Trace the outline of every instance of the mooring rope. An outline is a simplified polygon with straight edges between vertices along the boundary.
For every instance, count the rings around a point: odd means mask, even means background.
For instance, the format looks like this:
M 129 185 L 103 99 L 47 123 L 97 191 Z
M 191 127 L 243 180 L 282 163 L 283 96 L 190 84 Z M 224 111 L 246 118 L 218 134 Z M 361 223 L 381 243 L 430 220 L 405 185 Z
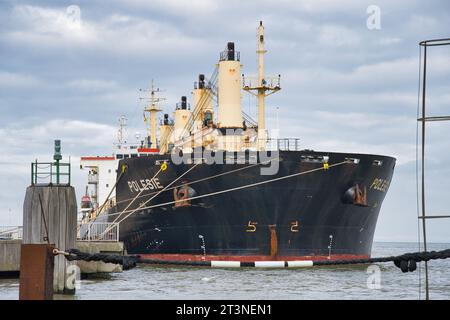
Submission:
M 272 161 L 275 161 L 275 158 L 267 161 L 254 164 L 239 168 L 224 172 L 214 175 L 203 178 L 183 184 L 184 187 L 185 186 L 191 185 L 196 183 L 205 181 L 230 174 L 257 166 L 265 164 L 267 164 Z M 138 197 L 138 198 L 152 195 L 159 192 L 160 191 L 152 191 L 154 192 L 145 193 L 139 196 Z M 116 202 L 116 204 L 119 204 L 134 199 L 132 198 L 127 198 L 129 199 L 124 199 L 120 201 Z M 182 185 L 178 185 L 167 189 L 164 191 L 169 191 L 178 188 Z
M 416 271 L 418 262 L 450 258 L 450 249 L 438 251 L 405 253 L 401 255 L 384 257 L 361 259 L 335 260 L 320 260 L 316 261 L 310 260 L 284 261 L 274 261 L 276 260 L 266 261 L 243 262 L 235 261 L 191 261 L 152 259 L 145 259 L 138 255 L 115 255 L 99 253 L 92 254 L 83 252 L 77 249 L 70 249 L 66 252 L 55 250 L 54 254 L 63 254 L 67 260 L 72 261 L 78 260 L 85 261 L 102 261 L 108 263 L 121 264 L 125 271 L 132 268 L 139 264 L 168 265 L 195 266 L 220 267 L 218 268 L 245 267 L 284 268 L 284 267 L 293 268 L 320 266 L 327 266 L 350 265 L 367 264 L 393 262 L 403 273 Z
M 157 204 L 150 206 L 138 208 L 141 210 L 145 210 L 168 205 L 174 204 L 178 202 L 195 200 L 196 199 L 204 198 L 230 192 L 248 188 L 277 181 L 308 174 L 314 172 L 321 171 L 325 171 L 330 168 L 345 164 L 346 163 L 351 163 L 347 160 L 341 162 L 329 165 L 326 163 L 322 164 L 325 166 L 317 168 L 292 174 L 279 177 L 262 181 L 249 184 L 227 189 L 217 191 L 202 195 L 194 196 L 189 198 L 171 201 Z M 122 213 L 126 213 L 127 211 L 122 211 Z M 129 212 L 134 210 L 129 210 Z
M 121 216 L 131 205 L 137 198 L 145 189 L 142 189 L 133 199 L 126 207 L 124 210 L 119 213 L 118 217 L 116 217 L 112 223 L 114 224 Z M 150 180 L 152 180 L 156 178 L 162 170 L 162 167 L 161 167 Z M 110 230 L 106 230 L 105 233 L 108 231 Z
M 125 211 L 121 211 L 111 224 L 107 226 L 105 230 L 97 237 L 100 238 L 101 238 L 115 227 L 116 221 L 121 217 L 124 212 Z M 136 199 L 144 189 L 142 189 L 138 194 L 128 205 L 125 209 L 128 209 L 131 205 Z M 158 176 L 158 175 L 162 170 L 162 168 L 160 168 L 155 174 L 152 178 L 153 179 Z M 125 170 L 123 168 L 121 174 L 123 174 Z M 110 192 L 111 195 L 113 189 Z M 117 179 L 116 183 L 116 185 L 118 181 Z M 89 226 L 89 230 L 90 228 L 92 226 Z
M 200 164 L 198 163 L 197 163 L 181 175 L 175 179 L 164 188 L 152 197 L 143 203 L 138 207 L 132 210 L 131 211 L 131 212 L 119 221 L 118 224 L 119 224 L 136 212 L 138 210 L 142 209 L 143 205 L 144 206 L 168 188 L 174 183 L 180 179 Z M 128 211 L 124 210 L 123 209 L 122 213 L 126 213 Z M 115 221 L 120 217 L 120 216 L 115 219 Z

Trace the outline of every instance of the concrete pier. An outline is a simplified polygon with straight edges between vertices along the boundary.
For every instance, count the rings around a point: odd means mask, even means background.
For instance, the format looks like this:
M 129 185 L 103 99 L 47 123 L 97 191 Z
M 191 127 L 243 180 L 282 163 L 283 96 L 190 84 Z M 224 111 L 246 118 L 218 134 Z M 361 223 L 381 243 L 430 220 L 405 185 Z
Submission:
M 0 276 L 16 276 L 19 274 L 20 266 L 21 241 L 22 240 L 0 240 Z
M 102 241 L 94 242 L 76 241 L 76 249 L 85 252 L 93 254 L 94 253 L 104 253 L 118 255 L 124 255 L 124 246 L 122 242 L 108 242 Z M 84 261 L 76 261 L 77 264 L 82 274 L 107 273 L 114 273 L 123 271 L 122 266 L 118 264 L 106 263 L 99 261 L 92 261 L 88 262 Z
M 0 240 L 0 276 L 13 277 L 18 277 L 20 270 L 21 248 L 22 240 Z M 94 253 L 108 253 L 116 255 L 124 255 L 124 246 L 122 242 L 114 242 L 100 241 L 96 242 L 92 241 L 76 241 L 75 248 L 83 252 Z M 75 263 L 80 269 L 81 274 L 112 273 L 122 272 L 123 270 L 121 265 L 116 264 L 92 261 L 91 262 L 79 261 L 75 261 Z

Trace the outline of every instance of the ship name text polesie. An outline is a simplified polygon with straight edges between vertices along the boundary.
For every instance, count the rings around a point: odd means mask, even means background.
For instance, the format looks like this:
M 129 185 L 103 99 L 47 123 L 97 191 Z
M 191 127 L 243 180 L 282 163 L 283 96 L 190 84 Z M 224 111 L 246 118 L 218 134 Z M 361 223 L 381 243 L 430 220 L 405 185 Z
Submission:
M 128 181 L 128 185 L 130 189 L 131 192 L 140 192 L 144 190 L 156 190 L 163 189 L 163 187 L 157 177 L 150 179 L 146 179 L 134 180 Z

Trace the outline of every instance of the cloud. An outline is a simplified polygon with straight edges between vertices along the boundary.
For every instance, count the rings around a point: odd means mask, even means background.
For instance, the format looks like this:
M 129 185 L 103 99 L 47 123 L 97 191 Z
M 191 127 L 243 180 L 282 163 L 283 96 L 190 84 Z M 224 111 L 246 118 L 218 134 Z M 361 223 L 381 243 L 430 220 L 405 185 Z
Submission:
M 78 152 L 84 148 L 91 148 L 111 144 L 111 137 L 115 132 L 114 127 L 87 121 L 62 119 L 53 119 L 46 122 L 30 126 L 24 122 L 17 122 L 14 124 L 6 127 L 0 128 L 0 138 L 2 142 L 0 151 L 1 157 L 7 157 L 7 151 L 29 151 L 33 152 L 52 148 L 53 140 L 58 138 L 63 140 L 65 145 L 69 145 L 69 150 Z M 18 141 L 23 141 L 28 143 L 18 143 Z
M 148 9 L 154 11 L 161 11 L 165 12 L 179 16 L 185 16 L 201 14 L 214 14 L 218 10 L 220 6 L 219 1 L 199 0 L 192 0 L 188 2 L 173 0 L 155 0 L 150 2 L 143 0 L 129 0 L 125 1 L 119 1 L 125 3 L 129 6 L 133 7 L 138 8 Z
M 30 163 L 36 159 L 41 162 L 52 161 L 53 149 L 53 139 L 62 139 L 62 147 L 63 161 L 68 163 L 70 154 L 72 166 L 72 180 L 78 195 L 82 192 L 85 181 L 84 173 L 78 170 L 80 155 L 99 154 L 111 155 L 112 151 L 112 145 L 116 131 L 115 127 L 87 121 L 64 119 L 53 119 L 48 121 L 31 125 L 27 122 L 22 120 L 8 126 L 0 128 L 0 172 L 0 189 L 5 191 L 0 194 L 0 226 L 3 220 L 6 224 L 6 217 L 2 215 L 10 207 L 14 213 L 14 220 L 21 224 L 21 208 L 26 187 L 30 184 Z
M 409 91 L 411 91 L 410 83 L 416 84 L 418 82 L 414 78 L 418 76 L 418 58 L 405 58 L 353 66 L 351 70 L 333 69 L 326 69 L 319 67 L 304 69 L 290 69 L 283 71 L 283 78 L 287 78 L 290 85 L 299 85 L 300 88 L 311 89 L 309 88 L 320 89 L 324 87 L 333 92 L 338 91 L 345 94 L 356 91 L 360 93 L 362 89 L 365 91 L 373 91 L 377 89 L 381 89 L 391 91 L 395 88 L 405 88 Z
M 282 109 L 281 120 L 281 129 L 280 136 L 298 137 L 303 148 L 325 151 L 378 154 L 396 157 L 399 166 L 415 160 L 415 150 L 413 142 L 415 135 L 415 121 L 404 116 L 393 116 L 362 112 L 314 111 L 307 114 L 300 113 L 287 115 L 288 110 Z M 268 124 L 274 128 L 274 118 L 269 116 Z
M 26 74 L 14 73 L 0 70 L 0 89 L 19 88 L 23 88 L 35 86 L 39 84 L 40 80 L 35 77 L 36 76 Z
M 92 25 L 88 23 L 84 23 L 80 16 L 74 13 L 70 8 L 79 8 L 75 6 L 72 6 L 59 9 L 46 8 L 28 5 L 19 5 L 14 7 L 12 12 L 13 18 L 16 24 L 20 25 L 20 29 L 12 32 L 5 36 L 20 41 L 43 45 L 55 45 L 59 43 L 66 46 L 70 41 L 78 43 L 88 43 L 95 39 L 96 33 Z
M 113 13 L 97 20 L 93 20 L 83 15 L 83 9 L 80 9 L 79 19 L 74 17 L 67 8 L 48 8 L 26 5 L 19 5 L 13 8 L 13 14 L 16 27 L 11 30 L 4 32 L 3 37 L 13 43 L 17 43 L 29 46 L 35 46 L 42 49 L 71 48 L 78 50 L 91 51 L 93 50 L 121 55 L 150 55 L 154 56 L 163 50 L 184 51 L 188 49 L 193 50 L 204 45 L 203 41 L 182 33 L 180 29 L 162 21 L 146 19 Z
M 378 42 L 380 45 L 384 45 L 389 46 L 389 45 L 398 44 L 402 42 L 402 40 L 401 38 L 391 37 L 385 37 L 378 40 Z
M 116 88 L 117 88 L 118 84 L 116 82 L 112 81 L 96 79 L 77 79 L 71 81 L 66 84 L 70 87 L 74 89 L 93 91 L 99 91 L 112 90 Z
M 354 46 L 360 44 L 360 38 L 358 34 L 348 28 L 337 25 L 326 25 L 321 28 L 319 35 L 318 40 L 320 44 L 327 47 L 340 46 Z

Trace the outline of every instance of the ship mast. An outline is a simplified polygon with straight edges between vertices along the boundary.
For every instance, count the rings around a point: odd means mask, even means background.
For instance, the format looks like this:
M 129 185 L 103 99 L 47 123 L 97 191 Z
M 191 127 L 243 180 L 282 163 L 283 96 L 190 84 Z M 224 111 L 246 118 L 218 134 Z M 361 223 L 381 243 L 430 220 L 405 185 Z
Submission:
M 118 143 L 119 145 L 126 144 L 126 138 L 127 132 L 126 134 L 127 119 L 123 114 L 119 119 L 119 128 L 117 133 Z
M 258 28 L 257 37 L 258 35 L 257 44 L 257 49 L 256 54 L 257 52 L 258 74 L 258 82 L 259 86 L 257 90 L 258 112 L 258 146 L 261 139 L 266 138 L 259 135 L 265 132 L 265 92 L 266 90 L 264 82 L 265 82 L 264 77 L 264 55 L 267 51 L 264 48 L 264 28 L 261 20 Z
M 140 98 L 141 100 L 145 100 L 147 103 L 143 110 L 144 114 L 144 121 L 148 127 L 147 130 L 147 136 L 150 137 L 150 142 L 148 147 L 157 148 L 157 127 L 156 114 L 162 110 L 158 108 L 158 103 L 167 99 L 157 96 L 162 91 L 158 88 L 155 88 L 153 80 L 152 81 L 150 90 L 144 90 L 140 89 L 141 92 L 150 92 L 150 97 Z M 147 118 L 147 114 L 149 115 Z
M 265 150 L 268 137 L 267 136 L 265 122 L 265 97 L 278 91 L 281 89 L 280 84 L 280 75 L 277 77 L 270 77 L 266 78 L 265 74 L 264 55 L 267 51 L 264 46 L 265 42 L 264 35 L 264 27 L 261 20 L 257 30 L 257 48 L 256 52 L 257 54 L 258 74 L 256 84 L 249 83 L 244 78 L 244 90 L 256 96 L 258 103 L 258 142 L 257 149 L 260 151 Z

